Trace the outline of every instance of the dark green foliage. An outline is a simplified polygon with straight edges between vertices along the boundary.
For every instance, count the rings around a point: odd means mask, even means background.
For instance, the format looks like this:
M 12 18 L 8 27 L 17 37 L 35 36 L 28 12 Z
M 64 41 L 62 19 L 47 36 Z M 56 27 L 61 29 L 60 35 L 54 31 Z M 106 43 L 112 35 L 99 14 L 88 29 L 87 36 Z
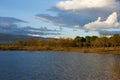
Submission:
M 85 43 L 85 38 L 83 37 L 77 36 L 74 40 L 74 45 L 77 47 L 83 47 L 84 41 Z

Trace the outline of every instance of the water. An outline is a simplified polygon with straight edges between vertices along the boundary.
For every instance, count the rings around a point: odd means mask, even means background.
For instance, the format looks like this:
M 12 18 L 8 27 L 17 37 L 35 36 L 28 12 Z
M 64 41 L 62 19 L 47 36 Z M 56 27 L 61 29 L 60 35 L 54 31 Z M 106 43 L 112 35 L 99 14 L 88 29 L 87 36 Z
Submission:
M 108 54 L 109 55 L 101 54 L 103 55 L 97 54 L 90 54 L 77 53 L 53 52 L 36 52 L 18 51 L 0 51 L 0 80 L 119 80 L 120 78 L 120 55 L 116 55 Z

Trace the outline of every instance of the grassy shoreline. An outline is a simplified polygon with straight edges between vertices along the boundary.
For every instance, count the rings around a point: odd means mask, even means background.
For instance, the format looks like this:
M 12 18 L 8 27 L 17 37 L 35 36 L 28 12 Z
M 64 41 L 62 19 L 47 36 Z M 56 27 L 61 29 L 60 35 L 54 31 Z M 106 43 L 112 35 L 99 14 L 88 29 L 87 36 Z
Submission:
M 46 40 L 38 39 L 28 39 L 23 41 L 19 40 L 14 42 L 8 43 L 1 43 L 0 46 L 0 50 L 13 50 L 30 51 L 55 51 L 70 52 L 74 52 L 91 53 L 102 53 L 106 54 L 110 53 L 113 54 L 117 53 L 115 54 L 120 54 L 120 35 L 118 34 L 116 34 L 112 36 L 108 38 L 109 37 L 105 37 L 89 36 L 83 37 L 77 36 L 73 39 L 69 38 L 65 38 L 53 39 Z
M 92 53 L 107 54 L 120 54 L 120 47 L 54 47 L 42 46 L 44 47 L 36 46 L 31 46 L 33 47 L 29 46 L 0 46 L 0 50 L 5 51 L 9 50 L 10 51 L 19 51 L 17 50 L 22 51 L 53 51 L 68 52 L 77 52 L 88 53 Z

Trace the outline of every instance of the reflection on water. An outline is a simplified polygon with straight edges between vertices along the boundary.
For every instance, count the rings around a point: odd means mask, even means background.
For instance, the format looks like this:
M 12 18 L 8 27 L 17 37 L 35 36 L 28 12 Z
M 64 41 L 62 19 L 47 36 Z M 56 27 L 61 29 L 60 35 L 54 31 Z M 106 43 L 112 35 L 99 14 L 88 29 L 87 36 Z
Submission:
M 119 55 L 113 55 L 114 59 L 114 61 L 111 67 L 112 75 L 114 79 L 115 80 L 120 80 L 120 59 Z
M 119 80 L 120 78 L 120 57 L 119 55 L 115 55 L 107 54 L 109 55 L 92 54 L 74 53 L 55 52 L 30 52 L 12 51 L 0 51 L 0 80 Z

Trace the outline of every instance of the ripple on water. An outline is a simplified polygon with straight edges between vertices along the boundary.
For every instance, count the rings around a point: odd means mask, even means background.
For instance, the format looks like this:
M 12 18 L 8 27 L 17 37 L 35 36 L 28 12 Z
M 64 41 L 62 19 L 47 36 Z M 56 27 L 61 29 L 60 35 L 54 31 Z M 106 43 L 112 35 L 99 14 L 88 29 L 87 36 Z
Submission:
M 116 80 L 120 79 L 120 57 L 119 55 L 114 55 L 106 54 L 108 55 L 92 54 L 75 53 L 55 52 L 36 52 L 18 51 L 0 51 L 0 80 Z

